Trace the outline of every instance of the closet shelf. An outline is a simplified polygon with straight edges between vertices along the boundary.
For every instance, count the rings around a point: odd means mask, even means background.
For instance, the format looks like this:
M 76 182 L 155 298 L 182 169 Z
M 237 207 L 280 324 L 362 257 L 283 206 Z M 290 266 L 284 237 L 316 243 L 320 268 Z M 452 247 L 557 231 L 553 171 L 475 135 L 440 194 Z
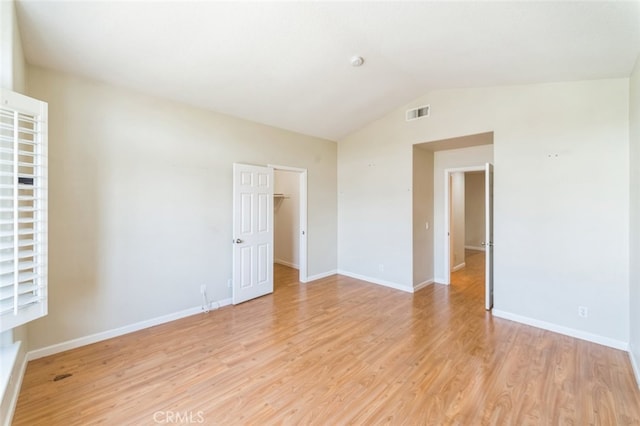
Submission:
M 278 193 L 274 193 L 274 198 L 289 199 L 290 197 L 285 195 L 285 194 Z

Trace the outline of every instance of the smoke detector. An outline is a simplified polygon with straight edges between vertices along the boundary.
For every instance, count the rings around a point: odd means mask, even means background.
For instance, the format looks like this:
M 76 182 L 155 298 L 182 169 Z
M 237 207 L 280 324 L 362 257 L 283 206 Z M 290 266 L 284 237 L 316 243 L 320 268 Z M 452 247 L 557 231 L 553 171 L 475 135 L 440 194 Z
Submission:
M 355 67 L 358 67 L 364 64 L 364 58 L 360 56 L 353 56 L 350 60 L 351 65 Z

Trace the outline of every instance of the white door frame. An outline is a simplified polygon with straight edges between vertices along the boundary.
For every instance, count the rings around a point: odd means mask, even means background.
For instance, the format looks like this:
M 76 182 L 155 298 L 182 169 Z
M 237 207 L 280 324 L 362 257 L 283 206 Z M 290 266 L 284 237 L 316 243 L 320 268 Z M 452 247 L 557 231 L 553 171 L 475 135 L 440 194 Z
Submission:
M 487 311 L 492 310 L 494 298 L 494 266 L 493 258 L 494 256 L 494 245 L 493 241 L 494 237 L 493 227 L 494 223 L 493 217 L 494 209 L 493 196 L 494 192 L 493 188 L 494 184 L 494 166 L 490 163 L 486 163 L 485 168 L 485 236 L 484 244 L 485 250 L 485 308 Z
M 450 214 L 451 191 L 450 184 L 450 178 L 452 173 L 459 172 L 485 171 L 485 163 L 481 163 L 483 165 L 452 168 L 448 168 L 444 170 L 444 220 L 444 232 L 443 236 L 444 240 L 444 283 L 442 284 L 450 285 L 451 279 L 450 250 L 450 235 L 451 231 Z
M 277 170 L 295 172 L 299 173 L 299 227 L 299 281 L 303 283 L 308 282 L 307 265 L 307 169 L 278 165 L 269 164 L 268 167 Z

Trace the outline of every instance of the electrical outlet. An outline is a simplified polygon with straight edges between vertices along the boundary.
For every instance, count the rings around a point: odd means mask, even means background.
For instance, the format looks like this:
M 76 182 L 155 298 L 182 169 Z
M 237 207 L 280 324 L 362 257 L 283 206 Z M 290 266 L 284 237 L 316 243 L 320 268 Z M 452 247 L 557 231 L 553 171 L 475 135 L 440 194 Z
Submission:
M 578 309 L 578 316 L 583 318 L 587 318 L 588 316 L 588 308 L 584 306 L 579 306 Z
M 232 286 L 232 279 L 230 279 L 232 278 L 228 279 L 227 286 L 229 288 L 233 287 Z
M 384 264 L 379 264 L 379 270 L 380 272 L 384 272 Z
M 201 285 L 200 287 L 200 291 L 203 296 L 206 292 L 206 285 Z

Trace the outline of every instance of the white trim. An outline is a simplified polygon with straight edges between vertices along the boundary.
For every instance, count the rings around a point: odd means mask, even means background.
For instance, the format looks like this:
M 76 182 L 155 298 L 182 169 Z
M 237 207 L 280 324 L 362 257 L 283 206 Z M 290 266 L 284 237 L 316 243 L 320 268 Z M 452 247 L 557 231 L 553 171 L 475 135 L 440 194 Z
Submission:
M 28 352 L 26 357 L 29 361 L 55 354 L 68 350 L 91 344 L 130 333 L 190 316 L 198 314 L 203 312 L 203 307 L 196 307 L 142 321 L 118 328 L 97 333 L 63 342 Z M 231 305 L 232 299 L 228 298 L 215 302 L 210 302 L 211 309 L 214 310 L 220 307 Z
M 10 426 L 14 415 L 27 365 L 27 354 L 21 351 L 22 342 L 18 341 L 11 345 L 17 347 L 10 349 L 15 352 L 15 358 L 13 361 L 7 378 L 7 382 L 1 395 L 0 402 L 4 401 L 9 396 L 8 409 L 4 414 L 3 424 L 5 426 Z M 16 362 L 20 362 L 20 365 L 15 376 L 13 376 L 13 385 L 9 387 L 9 379 L 13 374 L 15 370 L 15 366 Z M 7 396 L 7 391 L 11 391 L 11 394 Z M 2 366 L 4 371 L 6 366 Z
M 464 248 L 466 249 L 480 251 L 485 251 L 485 247 L 481 246 L 477 246 L 465 245 Z
M 48 169 L 47 154 L 48 104 L 44 102 L 7 89 L 1 88 L 0 93 L 0 102 L 3 112 L 7 114 L 7 133 L 2 143 L 4 148 L 12 150 L 5 159 L 9 164 L 6 172 L 12 176 L 10 189 L 2 196 L 5 208 L 13 212 L 3 219 L 7 227 L 2 231 L 11 236 L 7 250 L 14 252 L 3 267 L 13 270 L 13 277 L 17 277 L 21 269 L 34 275 L 28 282 L 8 277 L 5 289 L 7 308 L 0 316 L 0 332 L 7 331 L 47 315 L 48 303 L 48 281 L 47 238 L 48 230 L 47 211 Z M 27 162 L 31 179 L 30 190 L 30 201 L 22 206 L 34 210 L 30 220 L 32 233 L 28 238 L 20 233 L 19 209 L 20 207 L 19 186 L 20 166 L 22 160 Z M 29 141 L 31 161 L 20 159 L 26 148 L 21 145 L 25 136 L 20 132 L 19 113 L 30 119 L 32 135 Z M 31 240 L 30 249 L 33 253 L 29 261 L 19 255 L 21 243 L 25 239 Z M 27 292 L 31 293 L 29 299 L 22 299 L 19 295 Z
M 280 165 L 270 164 L 266 166 L 277 170 L 288 171 L 303 173 L 307 172 L 307 169 Z
M 495 309 L 492 310 L 493 316 L 513 321 L 546 330 L 602 345 L 622 350 L 629 351 L 629 342 L 622 341 L 591 333 L 563 326 L 535 319 Z
M 288 261 L 280 259 L 274 259 L 274 263 L 276 263 L 285 266 L 295 269 L 299 269 L 299 267 L 298 265 Z
M 434 277 L 434 283 L 437 283 L 443 285 L 450 285 L 449 283 L 445 283 L 445 279 L 442 277 Z
M 304 283 L 308 283 L 317 280 L 331 276 L 336 275 L 338 271 L 334 270 L 331 270 L 326 272 L 309 276 L 307 277 L 307 281 L 304 281 Z
M 232 303 L 232 298 L 226 298 L 228 299 L 223 299 L 217 302 L 211 302 L 213 303 L 217 303 L 217 307 L 219 308 L 231 305 Z
M 9 386 L 10 378 L 12 374 L 19 356 L 21 342 L 20 341 L 1 346 L 0 348 L 0 359 L 2 362 L 0 365 L 0 396 L 4 396 Z
M 338 270 L 338 274 L 368 282 L 375 284 L 380 285 L 402 291 L 412 293 L 413 293 L 415 288 L 404 285 L 371 277 L 366 276 L 349 272 L 350 271 Z
M 431 279 L 422 282 L 416 285 L 414 285 L 413 290 L 413 292 L 415 292 L 434 283 L 434 281 L 435 280 Z
M 299 279 L 302 283 L 308 281 L 308 210 L 308 196 L 307 173 L 307 169 L 301 169 L 299 179 L 299 196 L 300 198 L 299 213 L 300 234 L 299 239 Z
M 636 383 L 640 389 L 640 360 L 636 359 L 634 348 L 630 342 L 629 345 L 629 356 L 635 377 L 636 381 Z
M 452 270 L 452 272 L 453 272 L 457 271 L 466 267 L 466 262 L 463 262 L 455 266 L 454 267 Z

